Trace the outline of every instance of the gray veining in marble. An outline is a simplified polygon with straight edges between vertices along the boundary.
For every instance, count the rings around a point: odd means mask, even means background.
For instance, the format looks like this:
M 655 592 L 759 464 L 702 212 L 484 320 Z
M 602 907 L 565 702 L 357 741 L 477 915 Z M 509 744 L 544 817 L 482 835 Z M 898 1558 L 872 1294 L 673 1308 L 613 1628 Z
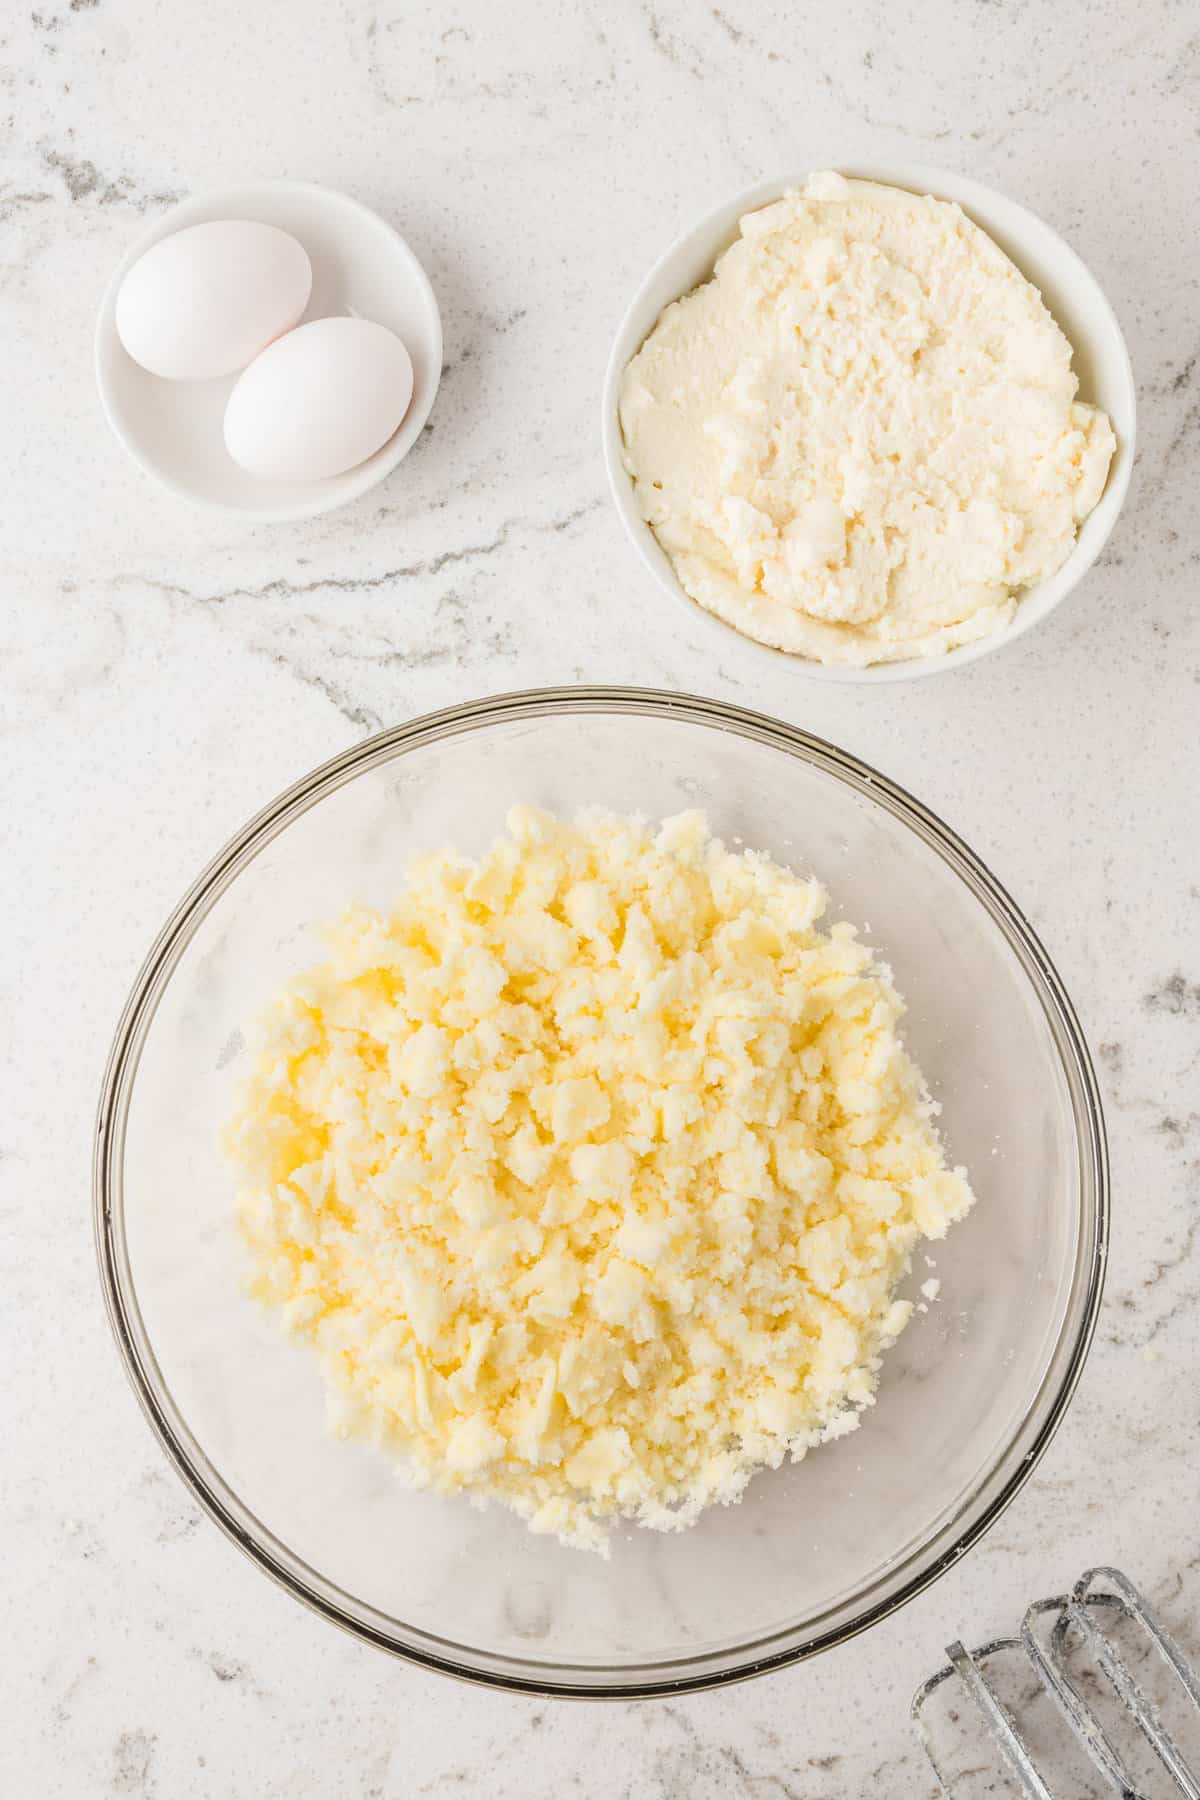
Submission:
M 958 1631 L 987 1636 L 1092 1559 L 1125 1563 L 1193 1650 L 1200 1650 L 1200 1384 L 1200 864 L 1195 793 L 1200 682 L 1200 306 L 1194 254 L 1200 15 L 1191 0 L 815 0 L 815 4 L 445 0 L 216 0 L 190 7 L 146 0 L 13 0 L 0 27 L 0 239 L 3 838 L 0 1131 L 3 1584 L 0 1791 L 49 1799 L 484 1796 L 491 1800 L 845 1800 L 929 1793 L 905 1718 L 910 1692 Z M 565 1707 L 468 1690 L 393 1664 L 310 1617 L 258 1576 L 201 1517 L 153 1444 L 117 1364 L 97 1293 L 87 1209 L 92 1110 L 112 1027 L 144 948 L 199 866 L 246 817 L 294 776 L 382 724 L 485 691 L 583 679 L 679 686 L 746 702 L 815 729 L 883 767 L 961 830 L 1025 907 L 1058 963 L 1096 1049 L 1113 1138 L 1114 1237 L 1107 1305 L 1078 1400 L 1036 1476 L 982 1546 L 898 1618 L 815 1664 L 734 1691 L 639 1707 Z M 867 691 L 805 685 L 784 666 L 770 675 L 660 600 L 638 570 L 608 502 L 598 449 L 598 394 L 608 344 L 628 293 L 665 242 L 709 204 L 764 174 L 858 157 L 941 163 L 1002 187 L 1051 221 L 1090 263 L 1118 309 L 1140 381 L 1140 452 L 1124 519 L 1084 589 L 1030 640 L 947 681 Z M 110 441 L 91 386 L 91 324 L 107 274 L 147 215 L 206 185 L 280 173 L 345 187 L 396 220 L 428 267 L 445 313 L 447 373 L 426 435 L 395 476 L 351 509 L 299 526 L 246 528 L 193 512 L 150 487 Z

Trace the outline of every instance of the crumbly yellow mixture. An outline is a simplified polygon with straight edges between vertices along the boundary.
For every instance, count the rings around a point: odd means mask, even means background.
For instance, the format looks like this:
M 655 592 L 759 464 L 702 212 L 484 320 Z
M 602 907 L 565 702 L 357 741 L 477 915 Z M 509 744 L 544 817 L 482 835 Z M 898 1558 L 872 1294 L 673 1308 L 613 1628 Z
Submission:
M 848 923 L 820 930 L 824 891 L 756 854 L 728 852 L 695 811 L 667 820 L 655 834 L 643 821 L 592 811 L 570 824 L 523 805 L 509 813 L 507 834 L 477 863 L 446 851 L 415 863 L 391 916 L 352 911 L 329 933 L 329 960 L 292 984 L 265 1020 L 262 1053 L 229 1136 L 244 1181 L 239 1210 L 259 1296 L 318 1351 L 336 1401 L 335 1423 L 396 1451 L 416 1483 L 509 1505 L 536 1530 L 600 1550 L 619 1516 L 665 1530 L 688 1526 L 709 1503 L 737 1500 L 753 1473 L 854 1427 L 875 1386 L 880 1357 L 913 1310 L 892 1296 L 921 1237 L 939 1237 L 973 1202 L 964 1171 L 947 1169 L 922 1080 L 896 1035 L 902 1002 Z

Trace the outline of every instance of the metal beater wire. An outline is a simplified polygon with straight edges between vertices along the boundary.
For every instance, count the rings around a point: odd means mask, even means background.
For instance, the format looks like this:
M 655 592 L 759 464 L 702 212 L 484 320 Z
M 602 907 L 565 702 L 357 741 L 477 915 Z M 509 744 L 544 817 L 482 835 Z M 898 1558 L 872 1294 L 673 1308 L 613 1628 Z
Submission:
M 989 1684 L 981 1664 L 995 1654 L 1022 1647 L 1017 1639 L 994 1640 L 971 1653 L 957 1640 L 946 1649 L 951 1662 L 927 1681 L 914 1696 L 911 1710 L 917 1734 L 946 1800 L 953 1800 L 953 1791 L 937 1758 L 924 1716 L 924 1705 L 939 1685 L 956 1676 L 963 1684 L 1001 1751 L 1026 1800 L 1055 1800 L 1036 1768 L 1029 1747 L 1012 1716 Z
M 1014 1717 L 995 1692 L 982 1665 L 999 1651 L 1021 1650 L 1094 1768 L 1103 1775 L 1120 1800 L 1144 1800 L 1127 1767 L 1065 1668 L 1068 1627 L 1076 1628 L 1113 1690 L 1185 1800 L 1200 1800 L 1200 1781 L 1162 1721 L 1159 1709 L 1147 1698 L 1113 1643 L 1100 1628 L 1093 1612 L 1110 1607 L 1135 1620 L 1179 1683 L 1194 1711 L 1200 1716 L 1200 1685 L 1191 1666 L 1133 1583 L 1117 1569 L 1099 1566 L 1084 1573 L 1070 1594 L 1036 1602 L 1026 1612 L 1018 1639 L 996 1640 L 971 1653 L 958 1641 L 948 1647 L 949 1664 L 924 1683 L 913 1698 L 912 1711 L 916 1731 L 946 1800 L 953 1800 L 953 1791 L 938 1760 L 924 1716 L 925 1703 L 942 1683 L 956 1677 L 968 1694 L 1026 1800 L 1055 1800 Z M 1049 1613 L 1057 1616 L 1047 1647 L 1037 1638 L 1036 1621 Z M 1105 1582 L 1106 1590 L 1092 1591 L 1096 1582 Z

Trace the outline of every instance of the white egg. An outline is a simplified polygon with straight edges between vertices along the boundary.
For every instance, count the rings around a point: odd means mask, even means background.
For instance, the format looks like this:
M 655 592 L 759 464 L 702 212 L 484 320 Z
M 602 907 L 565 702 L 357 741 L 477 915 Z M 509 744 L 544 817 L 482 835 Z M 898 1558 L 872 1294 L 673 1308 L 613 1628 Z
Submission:
M 408 409 L 413 393 L 413 367 L 406 346 L 387 327 L 350 316 L 312 320 L 271 345 L 243 372 L 228 401 L 224 424 L 225 443 L 234 461 L 251 474 L 274 480 L 314 481 L 332 477 L 365 461 L 393 435 Z
M 312 273 L 309 257 L 297 239 L 275 226 L 244 220 L 204 222 L 158 241 L 134 264 L 122 281 L 115 303 L 115 327 L 126 352 L 150 373 L 173 380 L 207 380 L 239 371 L 300 319 L 311 295 Z

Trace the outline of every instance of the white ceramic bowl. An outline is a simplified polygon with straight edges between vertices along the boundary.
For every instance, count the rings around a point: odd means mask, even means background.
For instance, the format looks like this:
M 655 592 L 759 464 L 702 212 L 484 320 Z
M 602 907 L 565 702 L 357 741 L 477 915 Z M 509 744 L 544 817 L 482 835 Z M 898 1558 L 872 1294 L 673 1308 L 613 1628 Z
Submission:
M 308 183 L 274 180 L 213 191 L 184 201 L 156 219 L 131 246 L 107 287 L 98 317 L 95 346 L 96 381 L 108 421 L 127 453 L 154 479 L 181 498 L 253 522 L 287 521 L 323 513 L 358 497 L 391 472 L 418 438 L 433 404 L 442 369 L 442 329 L 436 298 L 419 260 L 400 235 L 372 210 L 345 195 Z M 127 270 L 157 241 L 191 225 L 219 219 L 246 219 L 276 225 L 301 241 L 312 263 L 313 288 L 303 321 L 350 312 L 386 325 L 402 339 L 413 359 L 414 389 L 409 409 L 394 435 L 366 461 L 339 476 L 311 483 L 265 481 L 243 472 L 226 452 L 223 435 L 224 409 L 238 375 L 205 382 L 173 382 L 153 376 L 133 361 L 119 341 L 114 320 L 116 294 Z
M 1000 246 L 1038 290 L 1074 348 L 1080 398 L 1104 409 L 1112 421 L 1118 444 L 1103 497 L 1082 526 L 1073 553 L 1053 577 L 1026 590 L 1011 622 L 991 635 L 942 655 L 858 668 L 826 665 L 758 643 L 704 610 L 685 593 L 668 558 L 641 515 L 624 461 L 618 405 L 622 374 L 667 306 L 709 278 L 719 255 L 737 239 L 739 218 L 804 184 L 811 170 L 760 182 L 734 196 L 701 219 L 666 251 L 638 289 L 618 329 L 604 382 L 602 426 L 604 454 L 616 507 L 637 552 L 661 588 L 722 636 L 726 647 L 736 639 L 760 659 L 790 660 L 800 674 L 827 681 L 885 684 L 953 670 L 1009 644 L 1048 616 L 1085 575 L 1108 538 L 1125 498 L 1133 462 L 1136 414 L 1134 378 L 1128 353 L 1118 322 L 1098 283 L 1077 255 L 1047 224 L 1006 196 L 966 178 L 921 165 L 830 162 L 844 175 L 904 188 L 958 203 Z

